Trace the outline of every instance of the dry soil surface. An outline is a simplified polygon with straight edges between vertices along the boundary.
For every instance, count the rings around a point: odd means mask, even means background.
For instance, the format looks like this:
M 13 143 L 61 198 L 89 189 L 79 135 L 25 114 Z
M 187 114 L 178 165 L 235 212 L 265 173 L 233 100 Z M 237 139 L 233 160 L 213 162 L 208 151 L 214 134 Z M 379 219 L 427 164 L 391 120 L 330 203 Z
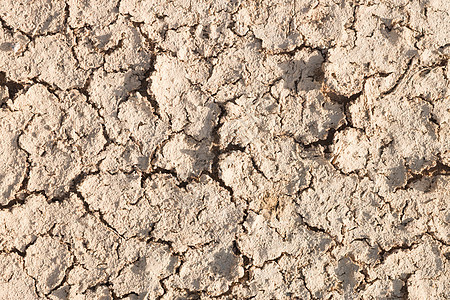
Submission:
M 0 0 L 0 299 L 450 299 L 450 0 L 82 0 Z

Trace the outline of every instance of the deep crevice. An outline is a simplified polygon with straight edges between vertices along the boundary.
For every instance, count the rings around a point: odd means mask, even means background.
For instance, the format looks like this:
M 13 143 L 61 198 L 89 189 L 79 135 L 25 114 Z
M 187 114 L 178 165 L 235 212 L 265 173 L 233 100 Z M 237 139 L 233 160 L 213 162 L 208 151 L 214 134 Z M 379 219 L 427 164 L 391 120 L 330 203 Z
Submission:
M 448 166 L 438 161 L 437 161 L 435 166 L 429 168 L 424 170 L 419 173 L 410 173 L 410 177 L 407 181 L 405 188 L 405 189 L 409 188 L 413 184 L 425 178 L 429 178 L 434 177 L 439 175 L 444 176 L 449 176 L 450 174 L 450 166 Z
M 8 93 L 9 99 L 14 100 L 17 94 L 25 88 L 24 84 L 23 84 L 9 80 L 6 76 L 6 72 L 0 71 L 0 85 L 6 86 L 8 89 Z

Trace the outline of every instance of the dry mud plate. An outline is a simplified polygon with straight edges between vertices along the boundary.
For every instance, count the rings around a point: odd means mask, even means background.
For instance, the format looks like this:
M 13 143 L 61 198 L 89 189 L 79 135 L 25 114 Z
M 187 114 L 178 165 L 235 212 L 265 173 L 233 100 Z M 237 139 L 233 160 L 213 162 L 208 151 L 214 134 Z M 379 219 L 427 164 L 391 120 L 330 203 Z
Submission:
M 0 0 L 0 299 L 370 299 L 450 299 L 450 0 L 82 0 Z

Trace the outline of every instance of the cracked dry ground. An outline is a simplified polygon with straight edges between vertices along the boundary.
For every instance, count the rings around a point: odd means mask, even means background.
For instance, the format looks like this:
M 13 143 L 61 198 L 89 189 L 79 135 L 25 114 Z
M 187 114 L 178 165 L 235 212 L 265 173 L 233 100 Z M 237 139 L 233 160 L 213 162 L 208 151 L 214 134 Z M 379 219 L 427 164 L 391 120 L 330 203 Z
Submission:
M 0 0 L 0 299 L 420 299 L 450 299 L 450 1 L 446 0 L 257 0 L 120 0 Z

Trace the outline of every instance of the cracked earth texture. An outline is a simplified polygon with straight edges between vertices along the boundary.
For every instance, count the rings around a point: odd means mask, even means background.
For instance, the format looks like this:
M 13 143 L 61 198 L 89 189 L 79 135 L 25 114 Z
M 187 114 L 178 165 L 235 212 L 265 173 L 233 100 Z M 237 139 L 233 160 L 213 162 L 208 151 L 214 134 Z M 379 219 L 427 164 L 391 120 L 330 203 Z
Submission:
M 197 0 L 0 0 L 0 299 L 406 299 L 450 299 L 450 0 Z

